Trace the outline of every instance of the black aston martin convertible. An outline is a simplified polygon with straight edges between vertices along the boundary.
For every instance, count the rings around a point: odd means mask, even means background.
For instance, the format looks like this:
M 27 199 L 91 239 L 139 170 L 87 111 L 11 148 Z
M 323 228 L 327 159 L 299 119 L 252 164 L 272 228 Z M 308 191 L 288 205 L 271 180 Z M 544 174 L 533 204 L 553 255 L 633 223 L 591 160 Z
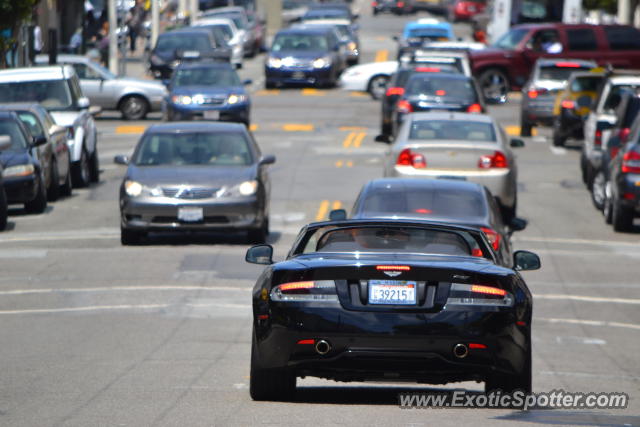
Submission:
M 500 389 L 504 391 L 531 391 L 531 337 L 532 295 L 518 271 L 540 268 L 539 256 L 527 251 L 515 251 L 513 270 L 496 265 L 496 255 L 483 233 L 472 228 L 415 220 L 349 220 L 314 223 L 303 227 L 285 261 L 273 263 L 273 247 L 263 244 L 249 248 L 246 257 L 247 262 L 268 265 L 257 281 L 253 291 L 254 323 L 252 341 L 250 393 L 254 400 L 288 400 L 294 396 L 297 377 L 311 376 L 342 381 L 386 380 L 441 384 L 460 381 L 484 381 L 487 391 Z

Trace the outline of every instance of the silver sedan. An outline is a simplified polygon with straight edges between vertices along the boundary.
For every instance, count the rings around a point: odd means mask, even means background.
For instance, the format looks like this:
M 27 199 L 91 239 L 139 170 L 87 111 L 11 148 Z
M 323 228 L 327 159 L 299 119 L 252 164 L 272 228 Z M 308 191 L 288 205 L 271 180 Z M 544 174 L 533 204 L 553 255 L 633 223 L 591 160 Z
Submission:
M 511 147 L 523 147 L 525 142 L 516 138 L 509 141 L 503 129 L 489 115 L 445 112 L 411 113 L 404 122 L 395 141 L 387 151 L 385 163 L 385 177 L 439 178 L 460 179 L 475 182 L 487 186 L 500 203 L 507 221 L 515 217 L 517 200 L 517 166 Z
M 144 119 L 149 112 L 161 111 L 162 102 L 166 94 L 166 87 L 161 83 L 156 81 L 117 76 L 105 68 L 86 57 L 78 55 L 58 55 L 57 60 L 59 64 L 68 64 L 73 66 L 79 78 L 83 94 L 88 97 L 92 106 L 98 106 L 105 110 L 120 110 L 124 119 L 131 120 Z M 37 64 L 48 64 L 48 56 L 39 56 L 35 59 Z

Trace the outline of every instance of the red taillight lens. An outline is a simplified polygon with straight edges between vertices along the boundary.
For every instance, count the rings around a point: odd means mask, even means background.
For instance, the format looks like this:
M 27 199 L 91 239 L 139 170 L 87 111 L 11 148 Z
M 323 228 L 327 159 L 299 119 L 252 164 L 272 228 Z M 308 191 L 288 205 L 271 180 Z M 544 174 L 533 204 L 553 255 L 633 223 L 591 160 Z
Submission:
M 488 240 L 491 244 L 494 250 L 499 250 L 500 244 L 500 235 L 494 230 L 490 228 L 485 227 L 481 227 L 481 229 L 485 234 Z
M 555 64 L 557 67 L 566 68 L 580 68 L 580 64 L 571 62 L 558 62 Z
M 630 133 L 630 128 L 621 128 L 619 132 L 619 138 L 621 142 L 621 143 L 625 143 Z
M 413 107 L 412 106 L 408 101 L 404 100 L 400 100 L 398 103 L 396 108 L 399 113 L 409 113 L 413 111 Z
M 481 113 L 482 111 L 481 105 L 477 103 L 471 105 L 467 108 L 467 112 L 472 113 Z
M 417 72 L 440 72 L 441 70 L 440 68 L 436 67 L 416 67 L 415 70 Z
M 415 209 L 414 212 L 422 214 L 431 214 L 432 212 L 432 210 L 423 208 L 417 208 L 419 209 Z
M 422 169 L 427 167 L 427 163 L 425 157 L 421 154 L 417 153 L 413 153 L 409 147 L 401 151 L 397 159 L 396 165 L 405 166 L 413 166 L 411 167 Z
M 484 169 L 497 168 L 508 168 L 508 161 L 505 155 L 500 151 L 495 151 L 492 156 L 486 155 L 481 156 L 478 162 L 478 168 Z
M 473 248 L 472 251 L 471 255 L 474 257 L 483 257 L 483 253 L 481 249 L 477 248 Z
M 314 287 L 314 282 L 311 281 L 307 282 L 296 282 L 281 284 L 278 288 L 283 292 L 298 290 L 305 289 L 310 289 Z
M 283 302 L 292 301 L 310 301 L 327 302 L 338 301 L 335 284 L 334 280 L 321 280 L 317 281 L 305 281 L 284 283 L 274 287 L 271 291 L 270 296 L 273 301 Z
M 315 344 L 315 340 L 313 339 L 303 339 L 298 341 L 297 344 L 304 345 L 311 345 Z
M 640 173 L 640 153 L 633 151 L 629 151 L 624 154 L 622 164 L 622 173 Z
M 596 130 L 594 138 L 594 146 L 596 146 L 600 147 L 602 144 L 602 131 L 600 130 Z
M 446 305 L 484 306 L 513 306 L 513 298 L 506 290 L 492 286 L 473 284 L 468 284 L 452 283 Z
M 377 264 L 376 269 L 382 271 L 410 271 L 411 267 L 410 266 L 402 265 L 378 265 Z
M 471 288 L 471 292 L 484 294 L 491 295 L 505 296 L 507 293 L 504 289 L 481 285 L 472 285 Z
M 404 88 L 400 87 L 389 87 L 386 92 L 386 96 L 391 96 L 396 95 L 400 96 L 404 94 Z
M 532 89 L 527 92 L 527 94 L 530 99 L 534 99 L 538 97 L 538 96 L 547 92 L 547 90 L 542 88 L 538 88 L 540 89 Z
M 471 343 L 468 345 L 469 349 L 487 349 L 487 346 L 483 344 L 479 343 Z
M 561 107 L 567 109 L 574 109 L 575 105 L 574 101 L 570 100 L 563 100 L 561 103 Z
M 635 198 L 635 194 L 633 193 L 624 193 L 623 195 L 623 199 L 628 200 L 634 200 Z
M 374 1 L 371 3 L 372 7 L 375 7 L 379 4 L 375 1 Z
M 403 2 L 397 2 L 397 7 L 401 8 L 404 7 L 405 3 Z

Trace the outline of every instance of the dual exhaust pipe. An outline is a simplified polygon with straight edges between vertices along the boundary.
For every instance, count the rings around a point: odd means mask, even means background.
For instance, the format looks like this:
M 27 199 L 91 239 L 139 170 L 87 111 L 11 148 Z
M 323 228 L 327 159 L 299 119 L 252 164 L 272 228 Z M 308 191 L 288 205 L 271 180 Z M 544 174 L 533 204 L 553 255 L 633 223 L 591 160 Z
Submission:
M 318 340 L 315 344 L 314 348 L 317 354 L 323 356 L 329 353 L 332 349 L 331 345 L 328 341 L 324 340 Z M 469 352 L 469 348 L 464 344 L 460 343 L 453 346 L 453 353 L 456 358 L 463 359 L 468 356 Z
M 331 351 L 331 345 L 328 341 L 324 340 L 318 340 L 315 344 L 315 349 L 316 353 L 322 356 L 325 355 Z
M 460 344 L 456 344 L 453 348 L 453 353 L 456 358 L 462 359 L 468 356 L 469 350 L 467 346 L 465 344 L 459 343 Z

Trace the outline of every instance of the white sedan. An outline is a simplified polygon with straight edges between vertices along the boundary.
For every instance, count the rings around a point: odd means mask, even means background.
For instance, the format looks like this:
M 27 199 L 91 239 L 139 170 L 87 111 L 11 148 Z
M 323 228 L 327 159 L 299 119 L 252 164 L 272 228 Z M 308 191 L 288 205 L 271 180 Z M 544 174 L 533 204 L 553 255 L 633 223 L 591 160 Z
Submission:
M 375 62 L 353 66 L 345 70 L 340 77 L 340 85 L 344 90 L 367 92 L 375 99 L 381 99 L 385 92 L 387 83 L 390 77 L 398 68 L 398 61 L 386 61 L 384 62 Z

